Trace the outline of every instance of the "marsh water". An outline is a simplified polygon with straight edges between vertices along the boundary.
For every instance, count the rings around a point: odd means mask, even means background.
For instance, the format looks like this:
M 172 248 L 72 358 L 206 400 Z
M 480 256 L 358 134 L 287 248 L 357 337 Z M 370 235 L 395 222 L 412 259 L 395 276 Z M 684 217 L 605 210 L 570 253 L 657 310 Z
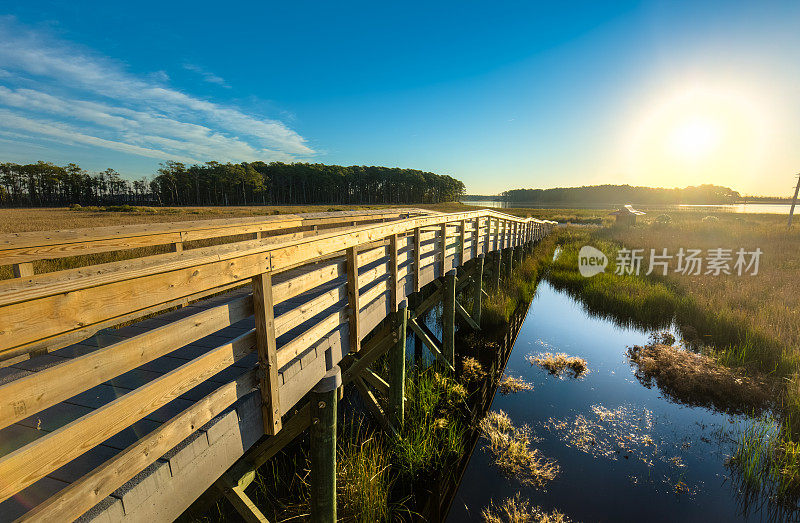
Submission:
M 514 344 L 504 374 L 522 378 L 533 384 L 534 390 L 494 396 L 490 410 L 504 410 L 516 426 L 529 425 L 533 447 L 558 463 L 561 472 L 543 488 L 523 485 L 515 478 L 506 476 L 494 464 L 484 439 L 478 442 L 453 500 L 447 522 L 482 521 L 481 511 L 493 501 L 496 505 L 519 492 L 521 497 L 546 510 L 558 509 L 575 521 L 731 521 L 762 520 L 767 513 L 743 505 L 725 462 L 732 451 L 733 437 L 749 420 L 699 407 L 687 407 L 663 397 L 657 387 L 647 388 L 637 380 L 626 356 L 626 347 L 647 342 L 649 332 L 619 326 L 606 319 L 590 316 L 580 303 L 542 281 Z M 561 352 L 585 358 L 590 371 L 582 378 L 556 377 L 527 361 L 525 356 L 545 352 Z

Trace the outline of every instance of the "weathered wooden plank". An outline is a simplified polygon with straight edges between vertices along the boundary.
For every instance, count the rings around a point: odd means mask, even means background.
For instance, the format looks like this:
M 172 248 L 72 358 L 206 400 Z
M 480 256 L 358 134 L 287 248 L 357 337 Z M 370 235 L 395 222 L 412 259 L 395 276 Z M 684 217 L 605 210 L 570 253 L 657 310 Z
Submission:
M 0 388 L 0 428 L 5 427 L 102 383 L 164 355 L 176 349 L 213 333 L 251 315 L 253 311 L 252 296 L 246 296 L 216 307 L 205 310 L 169 324 L 97 350 L 9 383 Z
M 317 268 L 308 272 L 273 285 L 273 298 L 276 304 L 277 304 L 297 296 L 314 288 L 346 275 L 346 268 L 344 260 L 335 260 L 319 264 Z
M 259 385 L 261 392 L 261 401 L 264 430 L 266 434 L 273 435 L 281 430 L 281 410 L 279 392 L 279 386 L 275 324 L 271 274 L 267 272 L 253 277 L 253 304 L 256 333 L 256 346 L 259 363 Z
M 249 393 L 256 385 L 255 371 L 251 371 L 236 380 L 220 387 L 207 396 L 146 435 L 114 457 L 63 489 L 57 494 L 35 507 L 24 515 L 20 520 L 27 522 L 45 522 L 76 519 L 100 502 L 159 457 L 163 455 L 231 405 L 238 399 Z
M 349 308 L 344 308 L 333 313 L 287 343 L 278 349 L 277 356 L 277 360 L 278 368 L 282 368 L 293 359 L 297 357 L 310 347 L 314 343 L 341 324 L 348 320 L 349 314 Z
M 206 380 L 250 352 L 256 343 L 254 329 L 238 337 L 228 344 L 217 348 L 138 388 L 13 452 L 0 459 L 0 477 L 9 478 L 7 482 L 0 483 L 0 502 L 4 500 L 97 445 Z
M 344 283 L 294 308 L 275 318 L 275 331 L 277 338 L 343 300 L 347 297 L 347 292 L 346 285 Z
M 269 269 L 269 258 L 261 254 L 207 264 L 202 266 L 140 278 L 130 282 L 125 281 L 14 304 L 0 308 L 5 327 L 0 330 L 0 352 L 37 340 L 82 328 L 88 325 L 117 317 L 164 302 L 191 295 L 192 293 L 250 278 Z

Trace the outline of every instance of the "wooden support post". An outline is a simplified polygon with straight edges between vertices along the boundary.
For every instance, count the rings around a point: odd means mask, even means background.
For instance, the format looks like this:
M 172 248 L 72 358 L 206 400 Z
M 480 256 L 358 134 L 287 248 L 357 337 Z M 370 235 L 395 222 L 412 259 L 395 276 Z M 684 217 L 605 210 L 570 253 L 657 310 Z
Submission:
M 310 393 L 311 417 L 310 443 L 311 465 L 310 477 L 311 483 L 311 521 L 315 523 L 332 523 L 337 520 L 336 503 L 336 458 L 337 390 L 341 385 L 342 381 L 340 369 L 338 365 L 331 368 Z
M 420 274 L 421 270 L 421 235 L 420 228 L 418 227 L 414 229 L 414 266 L 415 276 L 414 280 L 415 284 L 415 292 L 420 292 L 421 288 Z
M 347 250 L 347 259 L 346 263 L 347 277 L 347 286 L 348 300 L 350 312 L 349 321 L 349 348 L 351 353 L 357 353 L 360 349 L 360 298 L 358 280 L 358 268 L 357 247 L 352 247 Z
M 262 414 L 265 434 L 274 435 L 280 431 L 282 426 L 279 393 L 278 368 L 274 320 L 271 273 L 267 272 L 256 276 L 252 278 L 254 315 L 256 330 L 256 341 L 259 364 L 258 374 L 262 400 Z
M 513 263 L 514 265 L 513 256 L 513 248 L 509 248 L 504 252 L 506 252 L 507 260 L 507 278 L 511 277 L 513 273 Z
M 461 219 L 460 226 L 460 247 L 461 247 L 459 264 L 463 266 L 465 263 L 466 247 L 465 249 L 466 233 L 466 221 Z
M 34 276 L 34 271 L 33 264 L 30 262 L 25 263 L 13 264 L 13 273 L 15 278 Z
M 443 289 L 443 313 L 442 322 L 443 332 L 442 336 L 443 346 L 443 353 L 451 364 L 455 366 L 455 322 L 456 272 L 454 269 L 445 274 L 445 281 Z
M 408 312 L 407 301 L 403 300 L 399 305 L 398 311 L 396 314 L 396 331 L 397 341 L 389 353 L 390 388 L 389 389 L 389 419 L 391 424 L 398 430 L 402 428 L 404 421 L 404 394 L 405 374 L 407 327 Z
M 482 307 L 482 296 L 483 298 L 482 286 L 484 266 L 484 254 L 479 254 L 476 263 L 476 272 L 474 277 L 473 300 L 473 308 L 472 315 L 476 323 L 480 325 L 481 321 Z
M 390 247 L 389 251 L 390 259 L 390 271 L 391 275 L 390 288 L 391 312 L 396 312 L 398 308 L 399 297 L 405 293 L 400 293 L 398 277 L 398 255 L 398 247 L 399 235 L 395 234 L 390 237 Z
M 447 235 L 447 223 L 441 223 L 441 256 L 440 275 L 443 276 L 445 275 L 446 267 L 446 257 Z
M 494 284 L 495 291 L 499 291 L 500 287 L 501 271 L 502 255 L 502 251 L 496 250 L 494 254 L 494 259 L 495 263 L 494 272 L 493 276 L 495 281 L 495 286 Z

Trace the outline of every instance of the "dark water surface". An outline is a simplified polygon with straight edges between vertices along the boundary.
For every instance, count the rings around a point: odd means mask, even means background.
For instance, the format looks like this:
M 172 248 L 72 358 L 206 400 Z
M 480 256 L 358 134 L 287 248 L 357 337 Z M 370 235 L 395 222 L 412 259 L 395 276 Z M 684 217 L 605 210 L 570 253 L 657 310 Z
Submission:
M 542 281 L 525 319 L 504 373 L 522 378 L 533 384 L 535 389 L 505 396 L 497 392 L 490 410 L 504 410 L 517 427 L 527 424 L 532 429 L 532 446 L 559 463 L 561 473 L 543 488 L 523 485 L 517 479 L 506 477 L 493 463 L 484 439 L 478 443 L 457 492 L 447 520 L 453 522 L 482 520 L 480 511 L 492 501 L 498 504 L 517 493 L 546 510 L 557 509 L 576 521 L 737 521 L 762 519 L 757 512 L 745 518 L 724 462 L 732 450 L 731 437 L 747 421 L 738 417 L 680 405 L 663 398 L 657 388 L 648 389 L 637 380 L 625 355 L 626 346 L 646 343 L 648 332 L 619 327 L 607 320 L 592 317 L 574 300 Z M 543 352 L 563 352 L 587 359 L 590 373 L 580 379 L 554 377 L 526 360 L 526 356 Z

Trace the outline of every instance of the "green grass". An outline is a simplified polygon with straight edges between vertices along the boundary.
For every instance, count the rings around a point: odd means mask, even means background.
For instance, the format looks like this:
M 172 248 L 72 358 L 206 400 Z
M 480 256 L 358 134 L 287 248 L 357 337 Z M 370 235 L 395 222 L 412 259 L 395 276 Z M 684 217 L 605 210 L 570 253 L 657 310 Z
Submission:
M 406 379 L 406 391 L 407 403 L 405 424 L 400 432 L 400 438 L 394 442 L 393 450 L 399 470 L 404 478 L 409 479 L 419 478 L 425 473 L 435 474 L 460 457 L 464 450 L 466 427 L 458 411 L 465 415 L 468 410 L 466 402 L 467 390 L 452 378 L 437 371 L 433 367 L 419 372 L 414 372 Z
M 529 303 L 533 299 L 538 283 L 550 266 L 556 244 L 555 236 L 551 235 L 545 238 L 534 247 L 532 254 L 526 254 L 520 264 L 515 261 L 511 277 L 506 277 L 505 258 L 501 270 L 501 280 L 499 289 L 492 289 L 495 276 L 492 272 L 495 266 L 491 257 L 487 258 L 486 266 L 490 266 L 484 282 L 484 288 L 489 289 L 489 296 L 484 300 L 481 320 L 484 326 L 495 326 L 507 324 L 514 312 L 522 305 Z

